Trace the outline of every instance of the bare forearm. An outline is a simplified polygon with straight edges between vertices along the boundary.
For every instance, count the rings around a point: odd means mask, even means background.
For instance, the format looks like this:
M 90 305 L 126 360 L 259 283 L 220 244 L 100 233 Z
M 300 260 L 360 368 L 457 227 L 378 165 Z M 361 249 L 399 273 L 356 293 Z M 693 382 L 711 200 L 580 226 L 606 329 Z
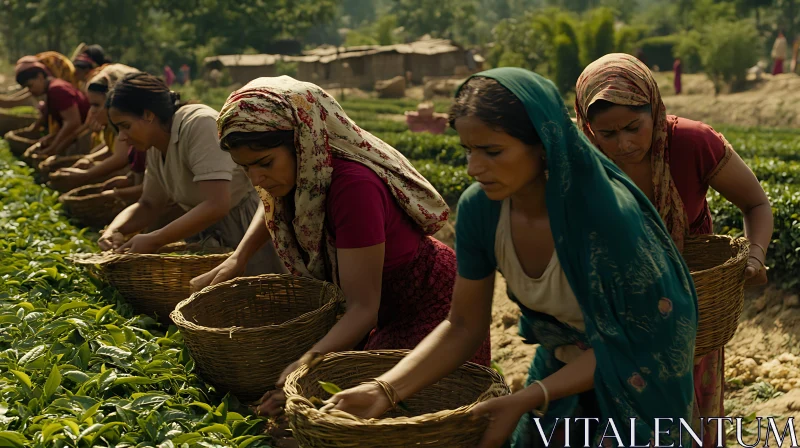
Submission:
M 86 175 L 93 179 L 108 175 L 124 168 L 128 164 L 127 160 L 112 156 L 95 165 L 88 169 Z
M 593 389 L 596 360 L 593 349 L 589 349 L 574 360 L 540 382 L 547 388 L 549 402 L 588 391 Z M 544 401 L 544 392 L 538 384 L 533 384 L 515 394 L 525 412 L 538 408 Z
M 133 202 L 137 201 L 141 196 L 143 192 L 143 185 L 142 184 L 129 187 L 123 187 L 115 189 L 115 195 L 124 201 L 129 202 Z
M 392 369 L 379 378 L 394 386 L 401 399 L 405 399 L 429 385 L 434 383 L 454 370 L 470 359 L 475 353 L 487 335 L 489 325 L 488 318 L 482 327 L 472 329 L 462 325 L 454 324 L 449 319 L 444 321 L 417 346 L 412 353 L 407 356 Z
M 137 202 L 121 212 L 108 227 L 108 231 L 117 231 L 124 235 L 129 235 L 144 229 L 156 221 L 159 216 L 160 211 L 145 203 Z
M 210 200 L 206 200 L 185 214 L 168 225 L 154 232 L 153 235 L 164 245 L 188 238 L 195 235 L 204 230 L 224 217 L 230 209 L 227 207 L 221 207 Z
M 745 211 L 744 216 L 745 235 L 751 243 L 755 243 L 767 249 L 770 243 L 774 228 L 773 215 L 769 203 L 766 203 Z M 752 255 L 763 256 L 764 254 L 755 254 Z
M 52 142 L 47 149 L 50 154 L 57 155 L 61 153 L 67 145 L 75 139 L 77 132 L 80 127 L 80 123 L 73 123 L 65 122 L 63 126 L 54 137 Z
M 239 261 L 245 263 L 259 250 L 270 241 L 271 237 L 266 225 L 264 207 L 260 204 L 251 222 L 245 235 L 233 254 Z
M 377 318 L 378 310 L 356 305 L 345 312 L 344 316 L 331 329 L 310 351 L 325 354 L 332 352 L 352 350 L 374 327 Z

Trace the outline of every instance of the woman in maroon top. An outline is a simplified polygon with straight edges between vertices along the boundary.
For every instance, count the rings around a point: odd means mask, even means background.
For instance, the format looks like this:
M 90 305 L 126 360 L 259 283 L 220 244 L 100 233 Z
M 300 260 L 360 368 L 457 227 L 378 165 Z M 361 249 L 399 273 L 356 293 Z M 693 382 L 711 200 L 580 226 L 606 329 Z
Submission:
M 447 317 L 456 275 L 455 252 L 431 236 L 447 222 L 449 210 L 441 196 L 398 151 L 359 127 L 348 118 L 338 103 L 318 86 L 285 77 L 256 79 L 229 97 L 218 118 L 222 149 L 229 151 L 234 161 L 244 167 L 260 194 L 264 204 L 239 247 L 223 265 L 192 282 L 195 289 L 240 275 L 249 254 L 271 241 L 290 273 L 338 283 L 346 295 L 347 313 L 303 358 L 287 367 L 277 384 L 279 392 L 271 394 L 259 408 L 261 413 L 278 414 L 283 402 L 281 388 L 286 375 L 314 355 L 357 348 L 372 349 L 412 349 Z M 489 335 L 472 360 L 487 366 L 490 362 Z
M 740 208 L 744 216 L 745 235 L 750 241 L 750 256 L 745 273 L 748 284 L 763 284 L 768 282 L 764 262 L 773 231 L 773 216 L 768 198 L 757 178 L 722 135 L 705 124 L 667 114 L 657 85 L 649 69 L 634 57 L 623 54 L 609 54 L 589 65 L 578 80 L 576 91 L 576 109 L 579 125 L 594 144 L 620 167 L 653 202 L 677 246 L 682 250 L 685 236 L 713 234 L 712 218 L 706 196 L 710 187 Z M 724 349 L 719 349 L 696 361 L 694 369 L 695 399 L 694 418 L 724 417 Z M 714 421 L 708 421 L 704 430 L 704 446 L 714 446 L 717 430 Z
M 19 60 L 15 68 L 15 74 L 17 82 L 24 87 L 27 87 L 33 96 L 46 96 L 45 107 L 50 117 L 58 126 L 58 132 L 50 134 L 39 141 L 36 151 L 48 155 L 54 155 L 61 154 L 75 140 L 77 132 L 86 119 L 90 106 L 86 95 L 67 81 L 52 76 L 44 64 L 39 61 L 35 56 L 26 56 Z

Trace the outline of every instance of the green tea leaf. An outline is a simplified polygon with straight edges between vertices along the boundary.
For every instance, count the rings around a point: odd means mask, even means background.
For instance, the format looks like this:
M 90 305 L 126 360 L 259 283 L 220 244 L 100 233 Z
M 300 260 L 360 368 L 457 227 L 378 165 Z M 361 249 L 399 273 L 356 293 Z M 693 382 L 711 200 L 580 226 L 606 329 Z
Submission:
M 56 316 L 59 316 L 72 309 L 85 308 L 91 306 L 85 302 L 69 302 L 61 305 L 59 307 L 55 313 Z
M 332 395 L 342 392 L 342 389 L 340 388 L 336 385 L 332 383 L 327 382 L 319 381 L 320 386 L 324 389 L 323 390 Z
M 52 436 L 56 433 L 60 431 L 64 428 L 64 424 L 57 422 L 52 422 L 45 425 L 42 430 L 42 439 L 45 444 L 51 441 Z
M 198 432 L 203 434 L 214 433 L 220 433 L 225 435 L 228 437 L 232 436 L 230 429 L 227 425 L 219 424 L 215 424 L 198 430 Z
M 98 310 L 98 311 L 95 316 L 95 322 L 99 323 L 108 311 L 112 309 L 114 305 L 107 305 Z
M 16 376 L 19 380 L 29 388 L 33 388 L 30 377 L 25 373 L 20 371 L 14 370 L 10 370 L 10 372 Z
M 44 387 L 44 391 L 45 399 L 49 400 L 56 391 L 61 384 L 62 376 L 57 366 L 54 365 Z
M 0 431 L 0 447 L 24 448 L 28 441 L 24 436 L 17 432 L 9 431 Z

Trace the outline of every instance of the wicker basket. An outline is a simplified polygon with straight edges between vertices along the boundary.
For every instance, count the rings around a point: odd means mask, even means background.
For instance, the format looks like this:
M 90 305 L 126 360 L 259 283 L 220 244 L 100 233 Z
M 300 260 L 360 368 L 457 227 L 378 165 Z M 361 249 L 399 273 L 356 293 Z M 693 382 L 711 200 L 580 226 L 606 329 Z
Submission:
M 7 113 L 6 111 L 0 110 L 0 135 L 3 135 L 10 131 L 19 129 L 26 128 L 36 122 L 37 118 L 36 115 L 19 115 Z
M 66 156 L 55 156 L 54 160 L 48 163 L 49 157 L 46 158 L 37 165 L 37 170 L 41 178 L 41 182 L 45 183 L 49 181 L 49 174 L 62 168 L 66 168 L 70 167 L 80 160 L 85 155 L 70 155 Z
M 285 368 L 304 354 L 329 331 L 336 322 L 339 309 L 344 300 L 343 292 L 334 284 L 313 279 L 279 274 L 269 274 L 252 277 L 242 277 L 206 288 L 180 303 L 172 313 L 171 318 L 180 329 L 200 375 L 219 390 L 232 393 L 245 403 L 259 400 L 266 391 L 271 390 Z
M 136 313 L 158 316 L 162 323 L 170 323 L 169 314 L 179 302 L 190 296 L 190 282 L 194 277 L 208 272 L 227 259 L 231 251 L 227 248 L 204 248 L 198 244 L 173 243 L 165 246 L 155 254 L 118 254 L 111 252 L 95 254 L 81 254 L 70 257 L 73 262 L 94 267 L 101 276 L 118 289 L 124 298 L 131 303 Z M 202 255 L 186 253 L 203 251 Z
M 302 366 L 288 376 L 284 391 L 287 398 L 286 411 L 294 437 L 301 446 L 312 448 L 330 447 L 389 448 L 419 445 L 427 447 L 473 447 L 478 444 L 487 426 L 487 421 L 473 421 L 469 411 L 478 403 L 494 397 L 506 395 L 510 392 L 502 377 L 493 370 L 476 364 L 467 363 L 448 376 L 404 401 L 407 411 L 401 410 L 391 411 L 382 419 L 365 420 L 340 412 L 321 412 L 309 400 L 314 397 L 324 400 L 330 396 L 319 386 L 319 381 L 331 382 L 345 389 L 379 376 L 397 364 L 408 352 L 404 350 L 389 351 L 346 352 L 329 354 L 309 372 L 308 366 Z
M 28 148 L 37 142 L 37 137 L 41 134 L 36 131 L 28 131 L 21 129 L 6 132 L 3 138 L 8 142 L 10 150 L 16 156 L 21 158 Z
M 64 208 L 69 215 L 85 226 L 95 228 L 103 228 L 112 222 L 114 218 L 130 204 L 117 197 L 100 194 L 104 191 L 104 184 L 93 184 L 74 189 L 60 196 L 59 200 L 64 206 Z
M 749 242 L 744 238 L 733 238 L 726 236 L 715 235 L 713 236 L 693 236 L 686 239 L 683 254 L 691 273 L 698 296 L 699 316 L 698 330 L 696 340 L 695 357 L 699 358 L 726 345 L 735 334 L 743 308 L 744 294 L 744 272 L 749 254 Z

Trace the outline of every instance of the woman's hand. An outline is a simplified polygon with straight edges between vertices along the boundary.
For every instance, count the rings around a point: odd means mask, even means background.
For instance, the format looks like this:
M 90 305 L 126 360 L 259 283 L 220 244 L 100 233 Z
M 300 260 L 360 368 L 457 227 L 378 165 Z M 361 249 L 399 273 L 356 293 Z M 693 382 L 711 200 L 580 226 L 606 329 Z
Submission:
M 333 409 L 346 412 L 352 415 L 366 419 L 377 418 L 392 408 L 389 398 L 381 387 L 375 383 L 367 383 L 343 391 L 335 395 L 325 402 L 326 406 L 322 409 L 328 409 L 330 405 Z
M 71 169 L 76 169 L 85 170 L 92 167 L 95 163 L 90 159 L 89 159 L 85 157 L 80 159 L 72 165 Z
M 135 236 L 120 246 L 116 250 L 117 253 L 122 253 L 126 252 L 130 253 L 149 254 L 154 253 L 159 249 L 165 245 L 154 233 L 147 233 L 145 234 L 140 234 Z
M 98 244 L 103 251 L 106 251 L 119 248 L 120 246 L 124 244 L 124 235 L 117 230 L 111 229 L 105 231 L 98 240 Z
M 744 274 L 746 286 L 757 286 L 766 284 L 768 282 L 767 269 L 760 258 L 756 259 L 756 256 L 752 255 L 751 256 L 748 261 Z
M 196 277 L 190 281 L 190 288 L 192 293 L 197 292 L 208 286 L 214 285 L 243 275 L 246 268 L 246 263 L 241 263 L 236 255 L 232 255 L 214 269 L 206 273 Z
M 322 359 L 323 355 L 315 352 L 307 352 L 298 360 L 288 366 L 281 374 L 276 384 L 276 389 L 268 392 L 257 402 L 256 415 L 263 415 L 276 416 L 282 413 L 286 400 L 283 390 L 287 376 L 303 365 L 308 365 L 309 369 L 313 369 Z
M 474 419 L 486 418 L 490 422 L 483 436 L 478 448 L 499 448 L 510 438 L 520 419 L 528 410 L 538 407 L 538 403 L 525 403 L 520 394 L 514 394 L 491 399 L 481 403 L 474 407 L 471 412 Z

